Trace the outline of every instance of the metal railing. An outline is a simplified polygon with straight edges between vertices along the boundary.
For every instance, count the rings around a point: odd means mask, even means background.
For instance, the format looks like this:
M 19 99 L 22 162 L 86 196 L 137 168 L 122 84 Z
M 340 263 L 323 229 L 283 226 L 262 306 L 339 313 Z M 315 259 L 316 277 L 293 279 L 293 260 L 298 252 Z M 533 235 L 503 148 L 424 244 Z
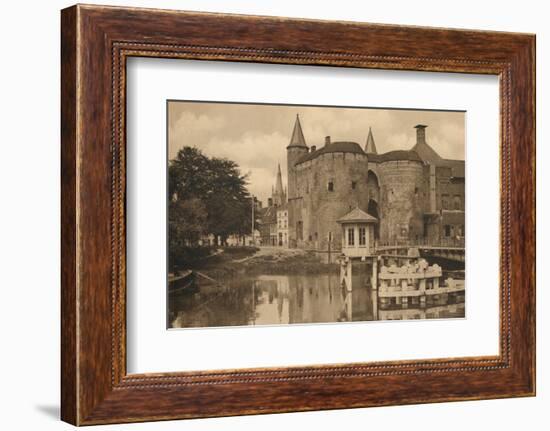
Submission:
M 376 249 L 387 248 L 402 248 L 406 247 L 429 248 L 465 248 L 465 240 L 462 236 L 461 238 L 441 238 L 435 241 L 429 241 L 423 238 L 421 239 L 408 239 L 388 241 L 376 241 L 375 246 Z

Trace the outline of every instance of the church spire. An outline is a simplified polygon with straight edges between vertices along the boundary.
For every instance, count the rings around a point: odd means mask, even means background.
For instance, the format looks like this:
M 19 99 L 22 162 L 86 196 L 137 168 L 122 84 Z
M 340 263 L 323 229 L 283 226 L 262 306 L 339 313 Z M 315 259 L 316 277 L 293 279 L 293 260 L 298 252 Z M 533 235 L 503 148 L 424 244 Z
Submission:
M 285 204 L 286 202 L 286 198 L 284 188 L 283 190 L 282 177 L 280 162 L 278 165 L 278 169 L 275 188 L 274 196 L 274 201 L 275 205 L 279 206 Z
M 278 167 L 277 177 L 276 188 L 276 193 L 282 193 L 283 191 L 282 180 L 282 176 L 280 164 L 279 162 Z
M 368 154 L 378 154 L 372 132 L 371 127 L 369 127 L 369 131 L 365 147 L 365 152 Z
M 307 147 L 300 122 L 299 116 L 297 113 L 295 123 L 292 135 L 290 142 L 287 148 L 294 147 L 303 147 L 307 148 Z

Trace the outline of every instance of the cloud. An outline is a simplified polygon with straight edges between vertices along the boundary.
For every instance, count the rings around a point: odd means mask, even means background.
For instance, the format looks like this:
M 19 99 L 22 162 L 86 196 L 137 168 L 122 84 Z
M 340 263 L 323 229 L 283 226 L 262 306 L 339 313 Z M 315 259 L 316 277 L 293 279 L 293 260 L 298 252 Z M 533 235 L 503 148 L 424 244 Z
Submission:
M 249 191 L 266 203 L 276 179 L 277 166 L 280 162 L 284 183 L 286 178 L 286 147 L 290 139 L 296 116 L 299 114 L 307 144 L 322 147 L 325 136 L 331 135 L 331 141 L 344 140 L 358 142 L 363 148 L 371 126 L 379 153 L 400 149 L 410 149 L 415 143 L 415 131 L 413 127 L 417 124 L 428 124 L 427 141 L 443 158 L 464 159 L 465 117 L 464 112 L 455 112 L 325 107 L 194 102 L 170 102 L 168 123 L 169 133 L 169 157 L 173 157 L 182 146 L 193 146 L 202 150 L 206 155 L 231 159 L 238 163 L 243 174 L 250 173 Z

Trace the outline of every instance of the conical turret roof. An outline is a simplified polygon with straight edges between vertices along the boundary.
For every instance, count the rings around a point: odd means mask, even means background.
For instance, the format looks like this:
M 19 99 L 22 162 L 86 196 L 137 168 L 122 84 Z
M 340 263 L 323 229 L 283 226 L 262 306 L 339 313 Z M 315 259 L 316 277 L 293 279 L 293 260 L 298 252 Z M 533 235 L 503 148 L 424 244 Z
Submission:
M 294 147 L 300 147 L 307 148 L 307 147 L 300 122 L 299 116 L 297 113 L 295 123 L 290 142 L 287 148 Z
M 369 131 L 365 147 L 365 153 L 370 154 L 378 154 L 372 132 L 371 127 L 369 127 Z

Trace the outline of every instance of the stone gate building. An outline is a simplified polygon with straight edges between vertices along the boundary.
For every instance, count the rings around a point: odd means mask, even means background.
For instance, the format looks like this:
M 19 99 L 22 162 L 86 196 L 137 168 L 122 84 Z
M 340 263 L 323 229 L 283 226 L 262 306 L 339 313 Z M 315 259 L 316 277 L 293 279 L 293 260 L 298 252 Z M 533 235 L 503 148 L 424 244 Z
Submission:
M 465 161 L 443 159 L 426 141 L 426 125 L 416 125 L 416 143 L 410 150 L 399 150 L 378 154 L 372 130 L 369 130 L 364 149 L 357 142 L 341 141 L 333 142 L 327 135 L 323 146 L 307 145 L 298 115 L 297 115 L 290 141 L 287 147 L 287 190 L 283 192 L 278 177 L 276 190 L 271 201 L 280 202 L 284 193 L 285 208 L 288 213 L 288 246 L 319 250 L 342 249 L 342 231 L 337 221 L 356 208 L 377 219 L 374 231 L 375 240 L 381 244 L 412 243 L 424 243 L 428 244 L 462 242 L 465 234 L 464 208 L 465 200 Z

